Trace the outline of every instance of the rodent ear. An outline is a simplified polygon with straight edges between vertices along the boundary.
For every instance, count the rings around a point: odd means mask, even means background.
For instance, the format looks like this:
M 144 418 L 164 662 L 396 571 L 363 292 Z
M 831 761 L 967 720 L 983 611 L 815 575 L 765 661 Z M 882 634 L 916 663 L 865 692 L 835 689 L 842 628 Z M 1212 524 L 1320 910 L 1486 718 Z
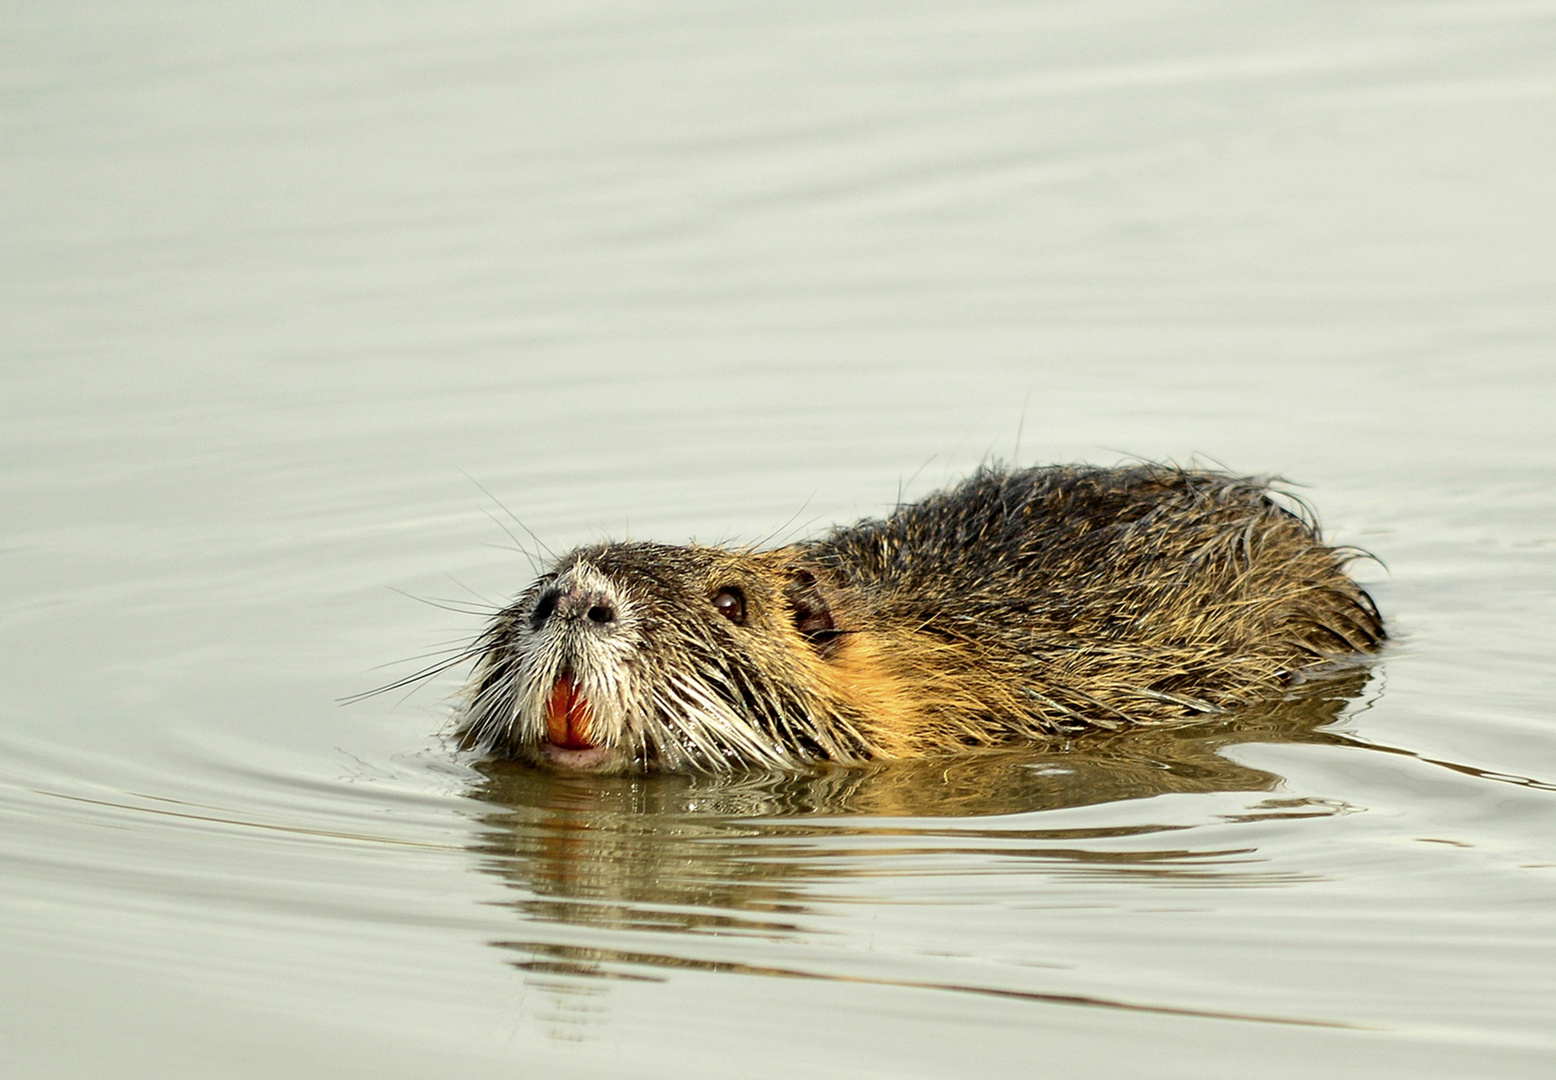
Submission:
M 813 573 L 800 568 L 790 568 L 790 577 L 784 588 L 784 595 L 791 608 L 795 627 L 824 656 L 829 656 L 835 649 L 837 632 L 832 612 Z

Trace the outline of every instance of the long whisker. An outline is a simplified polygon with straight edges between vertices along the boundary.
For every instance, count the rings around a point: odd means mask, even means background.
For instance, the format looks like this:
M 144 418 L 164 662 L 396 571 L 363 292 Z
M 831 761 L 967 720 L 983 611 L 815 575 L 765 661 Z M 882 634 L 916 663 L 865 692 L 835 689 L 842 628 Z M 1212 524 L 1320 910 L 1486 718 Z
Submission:
M 463 601 L 441 598 L 422 597 L 391 586 L 389 590 L 413 601 L 453 613 L 473 615 L 492 616 L 502 609 L 501 605 L 493 604 L 485 598 L 477 595 L 483 606 L 478 607 Z
M 392 691 L 424 682 L 482 653 L 485 649 L 485 645 L 479 643 L 465 649 L 448 659 L 423 668 L 409 675 L 374 689 L 342 697 L 335 699 L 340 704 L 353 704 Z
M 533 530 L 528 527 L 518 516 L 486 487 L 469 474 L 460 470 L 463 475 L 489 498 L 511 518 L 534 542 L 550 559 L 555 560 L 556 555 Z M 518 544 L 518 539 L 492 515 L 487 515 L 497 524 Z

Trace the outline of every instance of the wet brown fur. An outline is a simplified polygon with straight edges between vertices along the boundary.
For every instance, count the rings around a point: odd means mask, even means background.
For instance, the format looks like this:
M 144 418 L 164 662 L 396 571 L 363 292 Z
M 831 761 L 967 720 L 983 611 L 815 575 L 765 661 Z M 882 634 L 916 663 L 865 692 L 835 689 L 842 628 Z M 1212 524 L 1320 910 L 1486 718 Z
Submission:
M 1154 465 L 983 470 L 963 482 L 891 514 L 771 551 L 611 543 L 573 552 L 497 618 L 486 634 L 463 727 L 468 742 L 500 754 L 534 761 L 539 729 L 523 696 L 544 694 L 559 670 L 600 666 L 577 658 L 539 662 L 538 630 L 527 630 L 548 584 L 586 567 L 623 607 L 621 625 L 588 631 L 622 653 L 621 669 L 579 678 L 600 700 L 600 740 L 613 748 L 615 768 L 711 768 L 911 757 L 965 748 L 1069 737 L 1090 730 L 1179 723 L 1272 699 L 1296 681 L 1378 648 L 1386 635 L 1374 602 L 1343 570 L 1359 552 L 1325 546 L 1305 506 L 1275 499 L 1265 480 Z M 732 587 L 745 597 L 746 623 L 734 626 L 716 611 L 709 598 Z

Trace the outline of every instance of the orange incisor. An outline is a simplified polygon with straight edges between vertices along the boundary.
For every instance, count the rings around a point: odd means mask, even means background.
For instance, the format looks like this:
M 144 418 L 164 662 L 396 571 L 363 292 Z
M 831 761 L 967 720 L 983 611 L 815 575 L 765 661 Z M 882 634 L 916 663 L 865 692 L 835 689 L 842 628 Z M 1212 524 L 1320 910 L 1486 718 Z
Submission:
M 588 705 L 575 679 L 568 675 L 563 675 L 557 680 L 550 697 L 547 710 L 548 739 L 554 745 L 568 749 L 589 749 L 594 746 L 589 737 L 589 723 L 590 717 Z

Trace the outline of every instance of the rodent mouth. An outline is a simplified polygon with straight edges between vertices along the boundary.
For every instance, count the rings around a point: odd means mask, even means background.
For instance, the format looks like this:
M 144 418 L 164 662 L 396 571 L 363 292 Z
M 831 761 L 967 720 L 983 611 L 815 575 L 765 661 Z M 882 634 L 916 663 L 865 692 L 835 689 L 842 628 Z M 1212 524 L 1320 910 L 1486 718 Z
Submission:
M 591 717 L 588 704 L 575 679 L 568 672 L 559 676 L 548 700 L 546 714 L 548 743 L 558 748 L 575 751 L 596 749 L 596 745 L 590 738 L 589 728 Z

